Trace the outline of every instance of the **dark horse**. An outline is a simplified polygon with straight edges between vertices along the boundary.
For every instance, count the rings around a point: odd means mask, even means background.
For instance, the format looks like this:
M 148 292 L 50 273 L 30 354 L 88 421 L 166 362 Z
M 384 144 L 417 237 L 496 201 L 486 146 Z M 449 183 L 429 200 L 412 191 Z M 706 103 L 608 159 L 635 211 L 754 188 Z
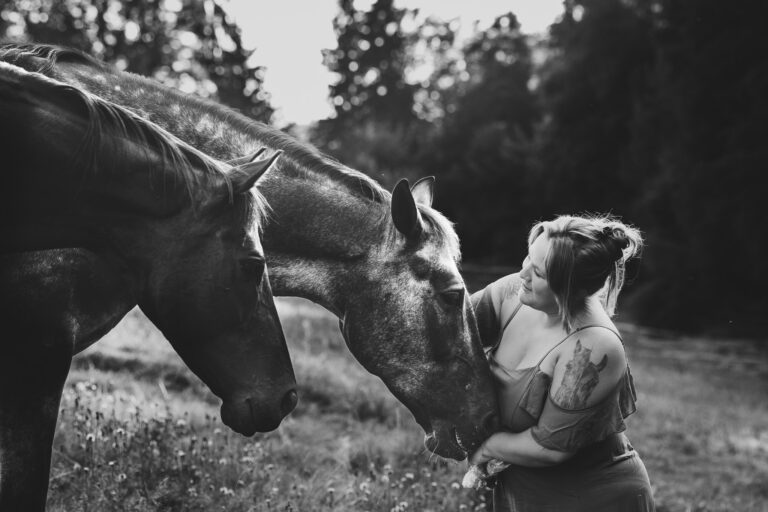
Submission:
M 296 404 L 295 378 L 268 282 L 257 224 L 263 216 L 263 198 L 252 193 L 252 187 L 274 161 L 268 159 L 234 167 L 215 161 L 191 148 L 158 127 L 113 104 L 71 86 L 0 61 L 0 137 L 3 187 L 0 209 L 0 511 L 44 509 L 52 442 L 61 392 L 73 354 L 95 342 L 137 303 L 168 339 L 189 367 L 222 399 L 222 421 L 244 435 L 275 429 Z
M 404 180 L 396 186 L 391 195 L 364 174 L 344 167 L 282 133 L 221 106 L 179 92 L 133 74 L 119 72 L 79 52 L 46 46 L 7 46 L 0 49 L 0 58 L 83 88 L 129 108 L 160 125 L 189 144 L 217 158 L 238 162 L 257 151 L 284 152 L 280 160 L 258 185 L 273 210 L 264 228 L 263 238 L 275 295 L 298 295 L 318 303 L 339 317 L 341 329 L 349 349 L 368 371 L 380 377 L 396 397 L 407 406 L 426 433 L 427 448 L 442 456 L 460 459 L 479 445 L 496 425 L 496 401 L 473 314 L 458 267 L 460 255 L 458 240 L 451 224 L 431 207 L 433 179 L 420 180 L 411 190 Z

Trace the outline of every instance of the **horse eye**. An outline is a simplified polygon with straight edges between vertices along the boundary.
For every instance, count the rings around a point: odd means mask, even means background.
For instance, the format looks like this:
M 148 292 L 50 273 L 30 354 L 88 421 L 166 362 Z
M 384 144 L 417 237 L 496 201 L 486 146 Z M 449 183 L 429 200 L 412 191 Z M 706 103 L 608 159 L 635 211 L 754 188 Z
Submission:
M 263 257 L 255 255 L 249 256 L 240 260 L 240 268 L 243 275 L 249 278 L 254 279 L 259 283 L 264 273 L 265 265 L 265 261 Z
M 463 304 L 464 294 L 464 288 L 460 289 L 455 289 L 444 291 L 440 293 L 441 298 L 448 304 L 451 306 L 460 306 Z

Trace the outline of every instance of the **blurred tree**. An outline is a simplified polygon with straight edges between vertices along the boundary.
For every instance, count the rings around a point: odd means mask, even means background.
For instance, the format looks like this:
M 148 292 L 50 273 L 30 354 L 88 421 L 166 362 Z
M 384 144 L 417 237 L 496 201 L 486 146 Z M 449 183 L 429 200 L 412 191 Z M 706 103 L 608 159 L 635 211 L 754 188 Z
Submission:
M 334 107 L 334 116 L 317 124 L 312 133 L 312 140 L 323 149 L 347 164 L 376 177 L 390 187 L 398 177 L 411 175 L 415 155 L 419 150 L 419 121 L 413 110 L 415 87 L 406 81 L 406 70 L 411 60 L 408 51 L 409 37 L 402 28 L 403 20 L 414 12 L 394 7 L 393 0 L 377 0 L 367 12 L 356 9 L 353 0 L 339 0 L 340 12 L 333 21 L 338 43 L 337 49 L 324 51 L 324 63 L 337 77 L 336 83 L 330 86 L 330 97 Z
M 762 202 L 765 190 L 761 177 L 768 164 L 768 151 L 763 140 L 768 121 L 768 103 L 763 92 L 768 90 L 768 63 L 762 54 L 763 3 L 756 0 L 740 0 L 726 5 L 712 0 L 661 0 L 654 3 L 655 22 L 654 39 L 657 61 L 654 77 L 656 85 L 652 106 L 658 114 L 655 122 L 637 123 L 636 139 L 652 141 L 644 146 L 656 147 L 657 171 L 637 206 L 649 233 L 651 244 L 647 253 L 647 284 L 636 299 L 644 313 L 641 319 L 655 324 L 732 333 L 762 332 L 768 325 L 768 299 L 763 291 L 768 287 L 768 269 L 764 262 L 764 251 L 768 244 L 768 233 L 760 223 L 765 216 Z
M 536 99 L 530 85 L 532 74 L 531 51 L 527 37 L 521 33 L 515 14 L 509 13 L 498 17 L 488 29 L 478 33 L 466 44 L 455 58 L 446 60 L 443 66 L 436 71 L 430 83 L 430 96 L 443 112 L 440 134 L 430 142 L 431 151 L 424 156 L 424 167 L 438 177 L 436 206 L 456 222 L 466 259 L 510 265 L 518 264 L 524 252 L 526 232 L 536 214 L 529 187 L 529 160 L 531 156 L 534 128 L 539 116 Z
M 551 26 L 547 60 L 542 69 L 540 95 L 546 116 L 539 135 L 538 170 L 547 177 L 542 180 L 543 187 L 538 193 L 547 204 L 546 209 L 553 213 L 574 213 L 582 211 L 609 211 L 622 215 L 628 214 L 643 172 L 649 172 L 647 168 L 639 168 L 629 157 L 633 121 L 637 114 L 637 101 L 649 93 L 648 75 L 653 65 L 653 48 L 651 42 L 650 10 L 646 2 L 615 0 L 566 0 L 564 17 Z
M 49 43 L 76 48 L 108 62 L 116 64 L 118 68 L 155 78 L 168 85 L 203 96 L 217 99 L 254 119 L 269 122 L 273 114 L 268 95 L 263 89 L 263 69 L 248 63 L 252 51 L 243 48 L 239 29 L 228 16 L 220 4 L 212 0 L 70 0 L 56 1 L 0 0 L 0 35 L 4 40 Z

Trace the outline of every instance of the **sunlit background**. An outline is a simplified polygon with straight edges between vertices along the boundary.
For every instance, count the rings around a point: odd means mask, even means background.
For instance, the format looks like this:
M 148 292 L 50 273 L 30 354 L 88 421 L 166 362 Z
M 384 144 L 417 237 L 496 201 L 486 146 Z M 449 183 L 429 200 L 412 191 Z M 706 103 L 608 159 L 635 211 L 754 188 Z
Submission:
M 334 112 L 328 97 L 328 85 L 334 81 L 334 77 L 323 64 L 320 48 L 335 48 L 336 40 L 331 21 L 338 11 L 338 2 L 334 0 L 287 0 L 270 3 L 267 8 L 264 3 L 245 0 L 233 0 L 223 4 L 241 28 L 245 47 L 255 49 L 251 60 L 266 68 L 264 86 L 270 93 L 276 112 L 276 124 L 296 123 L 300 125 L 326 118 Z M 404 0 L 394 2 L 396 6 L 419 10 L 419 14 L 407 22 L 414 28 L 429 16 L 456 22 L 460 40 L 471 36 L 474 28 L 486 30 L 499 14 L 512 10 L 517 17 L 522 31 L 529 34 L 545 34 L 549 26 L 563 11 L 562 0 L 514 0 L 510 1 L 492 0 L 476 1 Z M 427 66 L 410 70 L 409 79 L 420 80 L 429 70 Z M 370 0 L 353 1 L 355 9 L 366 12 L 374 2 Z

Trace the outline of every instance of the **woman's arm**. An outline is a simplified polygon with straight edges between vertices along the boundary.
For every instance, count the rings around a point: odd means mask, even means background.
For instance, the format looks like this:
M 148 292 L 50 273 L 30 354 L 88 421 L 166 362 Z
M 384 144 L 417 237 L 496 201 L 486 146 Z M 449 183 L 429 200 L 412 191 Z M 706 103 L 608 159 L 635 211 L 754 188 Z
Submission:
M 472 465 L 480 464 L 489 460 L 495 459 L 517 465 L 529 467 L 543 467 L 555 465 L 563 462 L 572 456 L 574 452 L 564 452 L 545 448 L 535 441 L 531 435 L 531 429 L 519 433 L 499 432 L 489 437 L 471 457 L 468 462 Z
M 500 314 L 503 301 L 509 294 L 514 284 L 518 279 L 518 274 L 512 274 L 503 277 L 471 295 L 470 299 L 473 307 L 481 339 L 484 346 L 492 346 L 497 342 L 500 335 L 501 325 Z
M 601 410 L 594 408 L 612 393 L 626 369 L 626 360 L 621 342 L 610 332 L 602 330 L 590 330 L 579 334 L 572 344 L 566 344 L 555 365 L 552 385 L 537 424 L 527 430 L 517 434 L 505 432 L 494 433 L 470 458 L 470 464 L 477 464 L 493 458 L 517 465 L 532 467 L 542 467 L 562 463 L 582 447 L 598 440 L 605 424 L 587 419 L 598 417 Z

